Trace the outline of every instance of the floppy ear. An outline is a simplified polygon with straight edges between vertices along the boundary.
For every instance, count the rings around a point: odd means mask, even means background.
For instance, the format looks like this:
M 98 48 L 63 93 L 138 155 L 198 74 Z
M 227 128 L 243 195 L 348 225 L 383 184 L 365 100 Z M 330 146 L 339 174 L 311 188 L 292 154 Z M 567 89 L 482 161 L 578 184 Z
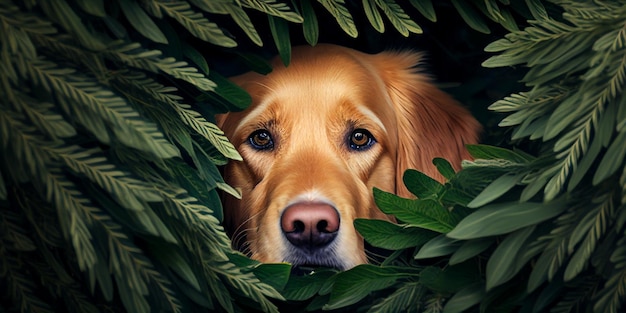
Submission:
M 436 87 L 427 75 L 418 71 L 415 67 L 420 63 L 421 55 L 417 53 L 405 52 L 396 53 L 392 52 L 384 52 L 374 56 L 377 68 L 386 86 L 395 111 L 398 131 L 398 140 L 396 174 L 396 191 L 398 195 L 406 197 L 412 196 L 405 187 L 402 178 L 404 171 L 409 168 L 416 169 L 442 182 L 444 178 L 432 163 L 433 158 L 440 157 L 449 161 L 456 170 L 460 169 L 461 160 L 471 158 L 465 147 L 465 144 L 477 143 L 480 130 L 480 125 L 469 112 L 450 96 Z

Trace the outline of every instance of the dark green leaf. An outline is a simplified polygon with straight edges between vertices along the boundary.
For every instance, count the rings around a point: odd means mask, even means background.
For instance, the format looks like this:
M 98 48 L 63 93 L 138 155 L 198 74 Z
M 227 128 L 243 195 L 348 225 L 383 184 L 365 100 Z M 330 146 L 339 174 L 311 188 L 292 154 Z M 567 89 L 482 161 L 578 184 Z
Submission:
M 271 33 L 280 56 L 282 61 L 285 66 L 289 66 L 291 59 L 291 43 L 289 33 L 289 26 L 287 21 L 281 18 L 274 17 L 272 16 L 268 16 Z
M 400 225 L 382 220 L 355 219 L 354 224 L 358 232 L 363 236 L 365 240 L 373 246 L 390 250 L 396 250 L 419 246 L 436 236 L 436 233 L 420 228 L 407 225 Z
M 498 246 L 489 259 L 486 269 L 486 289 L 489 290 L 504 283 L 509 280 L 521 270 L 521 268 L 525 263 L 520 254 L 524 253 L 523 245 L 536 228 L 532 226 L 526 228 L 520 229 L 507 236 Z
M 433 158 L 433 163 L 437 168 L 440 173 L 447 179 L 449 180 L 453 178 L 454 177 L 456 173 L 454 169 L 450 163 L 446 160 L 442 158 L 435 158 L 434 160 Z
M 313 46 L 317 44 L 319 36 L 319 28 L 316 13 L 311 4 L 310 0 L 304 0 L 300 1 L 302 7 L 303 27 L 303 31 L 306 42 Z
M 255 275 L 260 281 L 269 285 L 275 289 L 279 291 L 283 290 L 288 282 L 290 276 L 291 268 L 290 264 L 283 263 L 281 264 L 260 264 L 255 267 L 253 271 Z
M 463 243 L 454 253 L 450 258 L 449 263 L 452 265 L 461 263 L 471 258 L 476 256 L 486 250 L 495 242 L 495 238 L 491 237 L 485 237 L 487 238 L 482 238 L 470 240 Z
M 168 42 L 164 34 L 154 22 L 135 1 L 119 1 L 120 6 L 131 25 L 141 34 L 147 38 L 157 43 L 167 44 Z
M 325 310 L 335 309 L 347 306 L 355 303 L 366 297 L 370 292 L 387 288 L 395 284 L 402 279 L 406 279 L 412 276 L 416 277 L 418 273 L 415 269 L 398 267 L 380 267 L 368 264 L 363 264 L 341 273 L 337 274 L 336 280 L 333 286 L 329 302 L 324 307 Z
M 620 132 L 609 147 L 601 161 L 600 160 L 599 166 L 593 178 L 593 184 L 597 185 L 607 178 L 612 175 L 624 166 L 624 160 L 626 156 L 626 129 L 625 131 Z
M 309 299 L 318 293 L 325 283 L 327 279 L 336 274 L 334 271 L 322 270 L 318 270 L 311 274 L 302 276 L 292 275 L 289 279 L 283 290 L 282 294 L 286 299 L 294 301 L 300 301 Z
M 467 205 L 470 208 L 476 208 L 485 205 L 498 198 L 507 192 L 512 188 L 519 183 L 524 174 L 508 174 L 508 173 L 501 176 L 495 180 L 489 185 L 475 198 Z
M 410 2 L 414 7 L 418 9 L 421 14 L 429 20 L 433 22 L 436 22 L 437 20 L 434 8 L 431 0 L 410 0 Z
M 483 282 L 470 285 L 462 289 L 456 293 L 450 298 L 443 309 L 443 313 L 457 313 L 464 312 L 471 307 L 479 303 L 484 298 L 485 294 L 485 287 Z
M 482 33 L 489 34 L 490 30 L 480 14 L 478 14 L 474 8 L 468 2 L 460 0 L 452 0 L 452 3 L 465 22 L 472 28 Z
M 429 241 L 421 247 L 417 253 L 414 258 L 417 259 L 424 259 L 438 257 L 448 255 L 453 253 L 458 250 L 459 246 L 461 246 L 463 242 L 449 238 L 443 234 L 436 237 Z
M 422 199 L 429 198 L 438 195 L 441 190 L 442 192 L 443 186 L 437 181 L 423 173 L 416 170 L 408 169 L 410 170 L 406 170 L 403 176 L 403 181 L 409 191 L 419 198 Z
M 502 159 L 518 163 L 528 163 L 536 158 L 521 151 L 515 151 L 498 147 L 491 146 L 487 145 L 466 145 L 467 149 L 474 159 Z
M 476 271 L 478 264 L 471 262 L 451 266 L 449 266 L 442 270 L 442 268 L 431 266 L 424 268 L 420 273 L 420 277 L 419 282 L 437 293 L 450 294 L 456 293 L 466 287 L 467 285 L 474 284 L 480 281 L 480 274 Z

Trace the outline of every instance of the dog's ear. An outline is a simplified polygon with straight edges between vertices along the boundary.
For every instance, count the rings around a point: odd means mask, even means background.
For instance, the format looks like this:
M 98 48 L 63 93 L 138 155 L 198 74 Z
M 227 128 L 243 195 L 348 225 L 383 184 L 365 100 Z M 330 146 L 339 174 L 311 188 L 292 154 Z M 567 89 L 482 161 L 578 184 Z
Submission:
M 463 107 L 449 95 L 437 88 L 426 74 L 420 73 L 416 67 L 420 63 L 421 55 L 417 53 L 405 52 L 384 52 L 373 56 L 376 66 L 386 86 L 395 111 L 398 130 L 398 141 L 396 175 L 396 191 L 398 195 L 407 197 L 412 196 L 405 187 L 402 178 L 404 171 L 411 168 L 416 169 L 438 180 L 444 182 L 444 178 L 433 165 L 432 160 L 438 156 L 448 160 L 457 171 L 460 167 L 462 160 L 471 158 L 464 145 L 478 142 L 480 126 L 467 109 Z

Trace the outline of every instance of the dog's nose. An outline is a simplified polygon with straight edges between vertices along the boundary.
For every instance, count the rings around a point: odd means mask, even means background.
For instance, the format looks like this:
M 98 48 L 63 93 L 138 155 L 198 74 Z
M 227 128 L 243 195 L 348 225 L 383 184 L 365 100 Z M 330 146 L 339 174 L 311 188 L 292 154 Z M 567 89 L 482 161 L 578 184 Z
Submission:
M 340 218 L 336 209 L 330 205 L 322 203 L 296 203 L 286 208 L 281 217 L 281 228 L 287 239 L 296 247 L 308 249 L 314 249 L 322 247 L 333 241 L 336 236 L 339 229 Z

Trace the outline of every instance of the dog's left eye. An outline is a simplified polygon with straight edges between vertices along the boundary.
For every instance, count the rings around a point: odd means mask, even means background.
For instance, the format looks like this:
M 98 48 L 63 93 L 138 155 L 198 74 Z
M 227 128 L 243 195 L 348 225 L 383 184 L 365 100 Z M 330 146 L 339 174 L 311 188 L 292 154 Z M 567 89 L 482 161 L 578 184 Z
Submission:
M 252 133 L 248 138 L 249 143 L 254 149 L 259 150 L 269 150 L 274 147 L 274 143 L 270 132 L 264 129 L 260 129 Z
M 352 150 L 359 151 L 363 151 L 369 149 L 376 141 L 372 134 L 368 131 L 364 129 L 356 129 L 350 134 L 349 141 L 349 146 Z

